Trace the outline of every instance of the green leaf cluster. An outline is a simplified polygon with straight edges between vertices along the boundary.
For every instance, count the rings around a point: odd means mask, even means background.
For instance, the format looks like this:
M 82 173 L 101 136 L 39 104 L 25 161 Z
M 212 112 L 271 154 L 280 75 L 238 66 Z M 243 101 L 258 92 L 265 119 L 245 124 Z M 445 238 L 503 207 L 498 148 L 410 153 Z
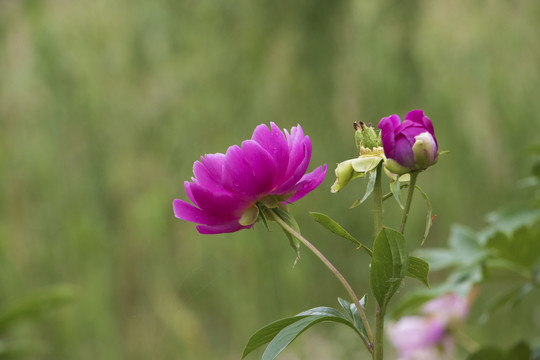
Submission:
M 340 323 L 346 325 L 352 329 L 360 336 L 366 336 L 366 332 L 362 324 L 358 310 L 355 305 L 350 303 L 343 299 L 338 299 L 344 313 L 331 307 L 318 307 L 307 310 L 294 316 L 275 321 L 265 326 L 252 335 L 244 349 L 242 359 L 259 347 L 268 344 L 266 349 L 262 356 L 262 360 L 273 360 L 291 343 L 302 333 L 314 325 L 323 322 L 331 322 Z M 361 306 L 365 307 L 366 297 L 364 296 L 361 301 Z

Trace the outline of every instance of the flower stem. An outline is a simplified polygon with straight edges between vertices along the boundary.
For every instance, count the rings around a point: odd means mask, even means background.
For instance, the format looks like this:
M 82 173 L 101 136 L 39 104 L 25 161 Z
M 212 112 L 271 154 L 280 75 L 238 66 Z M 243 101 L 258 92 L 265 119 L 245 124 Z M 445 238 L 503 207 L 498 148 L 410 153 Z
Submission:
M 327 258 L 311 243 L 280 218 L 278 214 L 275 214 L 274 219 L 280 226 L 296 238 L 317 256 L 336 277 L 344 287 L 352 299 L 357 308 L 361 318 L 362 322 L 367 334 L 367 339 L 361 332 L 360 335 L 365 345 L 370 352 L 372 351 L 373 334 L 368 321 L 359 300 L 354 291 L 347 281 L 343 276 Z
M 382 187 L 381 182 L 382 178 L 382 160 L 377 167 L 376 172 L 376 178 L 373 192 L 374 206 L 374 237 L 375 239 L 382 228 L 383 224 L 383 206 Z
M 400 229 L 400 233 L 404 234 L 406 224 L 408 217 L 411 204 L 415 188 L 416 181 L 418 176 L 418 172 L 411 172 L 410 175 L 410 182 L 408 188 L 408 194 L 405 206 L 401 224 Z
M 383 227 L 383 203 L 381 179 L 382 171 L 382 161 L 377 168 L 376 179 L 373 192 L 374 206 L 374 237 L 375 239 Z M 383 358 L 384 321 L 385 308 L 381 308 L 377 303 L 375 313 L 375 332 L 374 336 L 373 359 L 376 360 L 382 360 Z

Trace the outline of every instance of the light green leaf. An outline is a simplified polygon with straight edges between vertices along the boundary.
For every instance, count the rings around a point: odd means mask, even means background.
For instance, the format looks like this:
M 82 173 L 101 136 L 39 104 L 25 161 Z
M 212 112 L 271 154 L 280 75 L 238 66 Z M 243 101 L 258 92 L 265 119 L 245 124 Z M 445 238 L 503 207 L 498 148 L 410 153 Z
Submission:
M 407 269 L 407 273 L 406 276 L 420 280 L 422 282 L 429 288 L 429 282 L 428 278 L 429 270 L 429 264 L 424 260 L 413 256 L 409 256 L 409 261 Z
M 358 331 L 351 322 L 340 317 L 319 315 L 311 315 L 297 321 L 284 328 L 275 336 L 266 349 L 262 357 L 262 360 L 273 360 L 293 341 L 303 332 L 315 324 L 325 321 L 335 322 L 344 324 L 352 328 L 358 333 Z
M 327 229 L 339 236 L 350 241 L 355 244 L 363 247 L 363 249 L 371 255 L 372 251 L 361 243 L 348 232 L 338 223 L 326 215 L 318 212 L 311 212 L 310 210 L 309 214 L 319 223 Z
M 372 292 L 380 307 L 381 311 L 385 311 L 388 302 L 398 289 L 407 272 L 409 256 L 405 239 L 403 235 L 397 231 L 389 228 L 383 227 L 375 239 L 370 274 L 370 285 Z
M 360 203 L 363 203 L 369 196 L 373 192 L 376 178 L 377 176 L 377 172 L 375 171 L 370 171 L 369 174 L 368 184 L 364 196 L 360 201 Z
M 341 298 L 337 298 L 341 306 L 347 314 L 352 321 L 353 319 L 355 327 L 364 334 L 366 338 L 368 337 L 358 309 L 354 303 L 351 303 Z M 366 302 L 367 298 L 367 295 L 364 295 L 360 300 L 360 304 L 363 309 L 365 309 Z
M 402 209 L 404 209 L 404 205 L 402 204 L 400 195 L 401 185 L 399 179 L 397 176 L 395 180 L 390 182 L 390 186 L 391 192 L 394 198 L 398 204 L 401 208 Z
M 365 173 L 375 169 L 382 160 L 382 157 L 378 156 L 369 156 L 363 155 L 353 160 L 352 160 L 351 164 L 355 172 L 361 173 Z
M 430 201 L 427 195 L 420 187 L 416 186 L 414 187 L 419 191 L 421 195 L 424 199 L 427 207 L 426 220 L 426 225 L 423 238 L 421 242 L 421 246 L 422 246 L 427 238 L 428 235 L 433 222 L 432 210 L 432 206 Z
M 491 225 L 491 227 L 497 231 L 501 231 L 510 237 L 515 231 L 523 227 L 528 227 L 539 221 L 540 221 L 540 207 L 539 207 L 527 202 L 515 203 L 508 205 L 488 214 L 486 218 Z

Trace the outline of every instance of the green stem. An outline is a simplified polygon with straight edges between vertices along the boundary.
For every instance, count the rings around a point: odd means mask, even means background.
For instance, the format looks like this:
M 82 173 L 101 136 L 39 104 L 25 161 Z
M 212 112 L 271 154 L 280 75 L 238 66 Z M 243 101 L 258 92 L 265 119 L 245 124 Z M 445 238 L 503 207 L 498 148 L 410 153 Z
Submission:
M 357 296 L 352 288 L 344 277 L 326 257 L 311 243 L 280 218 L 278 214 L 274 213 L 274 220 L 284 229 L 299 240 L 303 244 L 316 255 L 337 278 L 344 287 L 352 299 L 358 310 L 367 334 L 367 338 L 360 332 L 361 337 L 370 353 L 372 350 L 373 334 L 364 311 Z
M 404 234 L 406 224 L 408 217 L 411 204 L 415 188 L 416 181 L 418 176 L 418 172 L 411 172 L 410 175 L 410 181 L 408 189 L 408 194 L 405 206 L 401 224 L 400 229 L 400 233 Z
M 382 187 L 381 183 L 382 177 L 382 160 L 377 167 L 376 172 L 376 178 L 373 192 L 374 206 L 374 237 L 375 239 L 382 228 L 383 224 L 383 206 Z
M 382 162 L 377 166 L 376 180 L 373 191 L 374 205 L 374 237 L 375 239 L 383 227 L 383 206 L 382 187 L 381 183 L 382 177 Z M 383 358 L 384 321 L 385 308 L 381 309 L 379 305 L 376 305 L 375 330 L 374 338 L 373 357 L 374 360 L 382 360 Z
M 374 360 L 383 360 L 383 352 L 384 346 L 383 348 L 384 332 L 384 320 L 386 309 L 384 308 L 380 308 L 379 305 L 376 306 L 375 323 L 374 350 L 373 357 Z

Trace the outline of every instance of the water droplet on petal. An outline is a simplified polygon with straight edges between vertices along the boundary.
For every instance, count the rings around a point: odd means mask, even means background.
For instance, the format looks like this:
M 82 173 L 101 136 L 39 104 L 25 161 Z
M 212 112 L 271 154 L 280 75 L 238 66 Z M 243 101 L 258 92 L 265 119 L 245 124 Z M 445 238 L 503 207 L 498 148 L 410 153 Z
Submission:
M 240 185 L 241 185 L 239 181 L 233 181 L 233 185 L 236 187 L 240 187 Z

